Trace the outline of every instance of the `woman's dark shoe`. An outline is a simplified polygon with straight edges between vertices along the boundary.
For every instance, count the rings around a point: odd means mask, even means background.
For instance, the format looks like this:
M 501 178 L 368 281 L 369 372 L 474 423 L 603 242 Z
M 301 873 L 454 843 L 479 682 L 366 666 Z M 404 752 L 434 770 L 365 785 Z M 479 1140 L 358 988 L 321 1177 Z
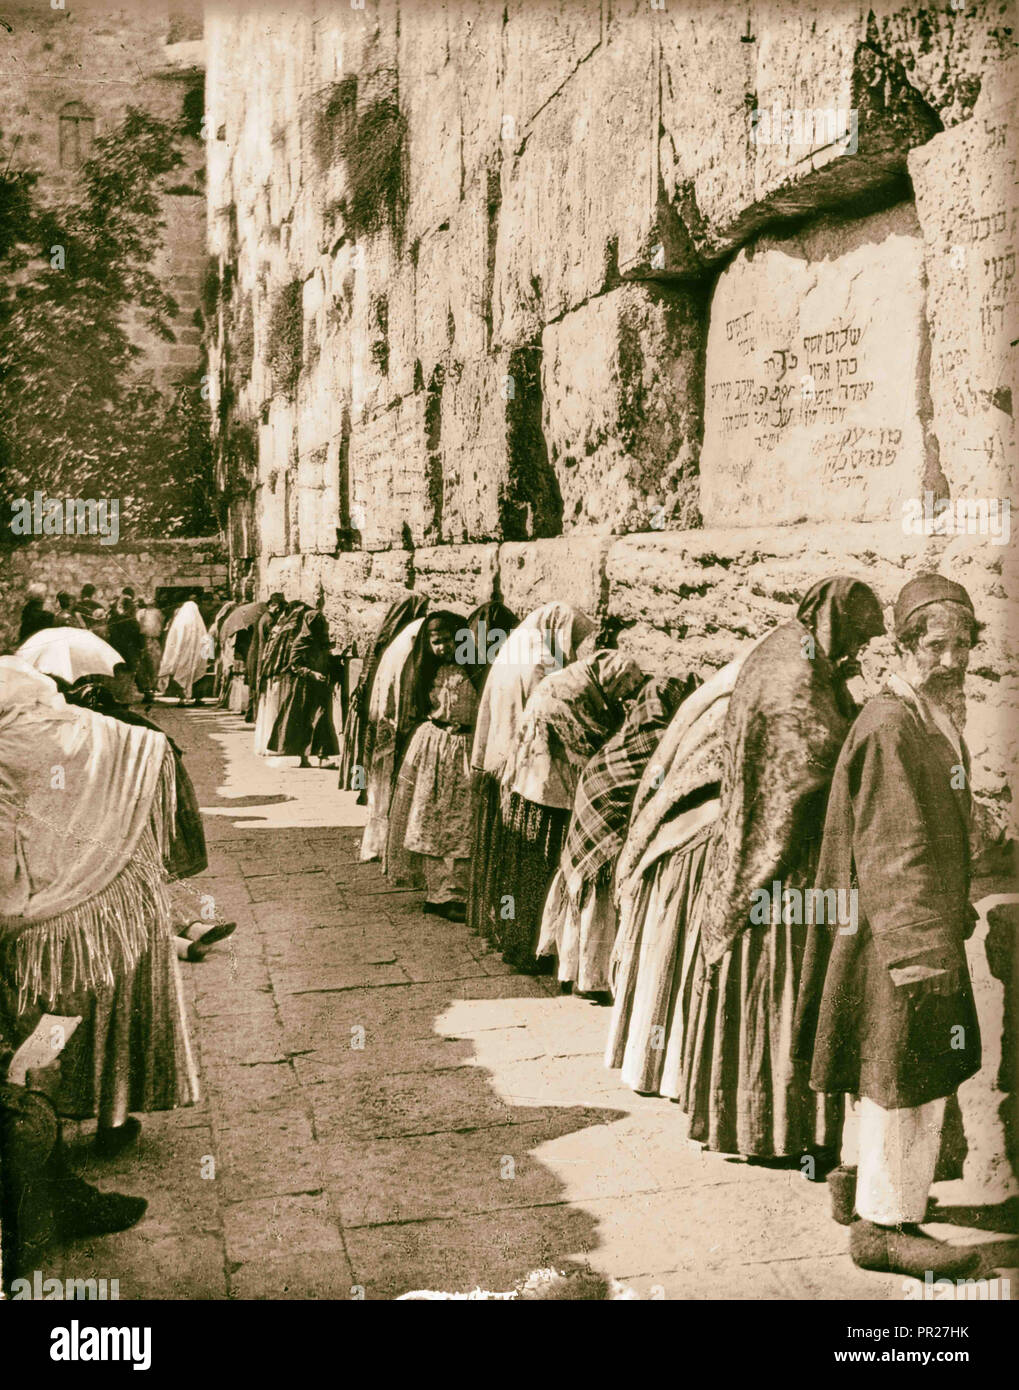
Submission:
M 860 1268 L 875 1272 L 904 1274 L 922 1281 L 928 1273 L 934 1279 L 941 1277 L 953 1279 L 965 1276 L 973 1271 L 979 1262 L 979 1252 L 950 1246 L 924 1234 L 918 1226 L 906 1224 L 894 1227 L 881 1226 L 859 1218 L 850 1226 L 849 1247 L 852 1260 Z
M 96 1131 L 95 1150 L 100 1157 L 108 1158 L 114 1157 L 125 1151 L 136 1143 L 141 1131 L 141 1123 L 137 1118 L 130 1116 L 122 1125 L 115 1127 L 101 1127 Z

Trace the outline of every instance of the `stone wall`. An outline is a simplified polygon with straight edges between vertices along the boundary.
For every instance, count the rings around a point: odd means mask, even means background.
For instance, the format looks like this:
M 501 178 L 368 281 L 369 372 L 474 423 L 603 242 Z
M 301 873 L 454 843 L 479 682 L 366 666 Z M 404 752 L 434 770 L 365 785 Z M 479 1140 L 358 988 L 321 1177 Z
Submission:
M 109 546 L 76 538 L 51 537 L 0 552 L 0 652 L 10 652 L 16 647 L 18 623 L 28 584 L 34 581 L 46 584 L 49 608 L 56 607 L 56 593 L 66 591 L 77 597 L 83 584 L 94 583 L 99 600 L 107 605 L 126 585 L 134 588 L 137 595 L 152 599 L 157 587 L 199 587 L 210 590 L 227 584 L 226 555 L 220 542 L 213 538 L 199 539 L 122 541 Z
M 406 587 L 471 606 L 498 589 L 520 613 L 555 595 L 620 625 L 620 641 L 652 670 L 707 672 L 789 613 L 810 581 L 837 570 L 868 578 L 887 605 L 908 575 L 936 565 L 968 585 L 988 630 L 973 662 L 971 730 L 978 792 L 999 822 L 1010 822 L 1018 659 L 1004 595 L 1015 592 L 1015 548 L 975 512 L 972 533 L 930 536 L 906 520 L 926 499 L 1011 504 L 1015 495 L 1016 197 L 1014 7 L 986 0 L 960 6 L 709 0 L 364 0 L 364 7 L 316 0 L 276 7 L 213 2 L 206 13 L 209 245 L 220 266 L 210 345 L 223 486 L 231 500 L 230 549 L 235 568 L 255 568 L 261 585 L 312 599 L 321 589 L 337 638 L 363 640 Z

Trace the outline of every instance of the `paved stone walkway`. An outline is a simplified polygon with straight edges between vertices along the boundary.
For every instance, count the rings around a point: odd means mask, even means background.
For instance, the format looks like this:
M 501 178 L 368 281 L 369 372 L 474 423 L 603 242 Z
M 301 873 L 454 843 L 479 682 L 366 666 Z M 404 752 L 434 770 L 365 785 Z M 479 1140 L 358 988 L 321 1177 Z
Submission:
M 155 716 L 182 746 L 206 815 L 211 867 L 194 885 L 239 925 L 235 935 L 200 965 L 183 965 L 204 1086 L 204 1101 L 192 1110 L 145 1117 L 140 1147 L 114 1164 L 97 1164 L 81 1134 L 77 1151 L 89 1175 L 108 1187 L 149 1197 L 148 1216 L 131 1232 L 79 1244 L 66 1253 L 65 1275 L 118 1278 L 121 1298 L 391 1298 L 412 1289 L 508 1289 L 530 1271 L 551 1264 L 584 1265 L 632 1285 L 643 1298 L 902 1298 L 903 1280 L 857 1272 L 845 1253 L 846 1233 L 827 1218 L 827 1189 L 795 1174 L 746 1166 L 688 1145 L 679 1109 L 666 1101 L 635 1096 L 602 1066 L 607 1010 L 558 993 L 553 984 L 515 975 L 463 927 L 422 915 L 417 895 L 389 891 L 378 867 L 355 861 L 362 813 L 336 786 L 336 773 L 252 756 L 250 728 L 233 715 L 160 706 Z

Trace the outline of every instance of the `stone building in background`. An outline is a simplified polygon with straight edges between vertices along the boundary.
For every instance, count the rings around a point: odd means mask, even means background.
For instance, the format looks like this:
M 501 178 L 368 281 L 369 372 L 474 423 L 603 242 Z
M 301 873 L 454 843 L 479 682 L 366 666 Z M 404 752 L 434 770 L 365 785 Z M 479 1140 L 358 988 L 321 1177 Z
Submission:
M 196 322 L 206 261 L 204 155 L 200 140 L 203 102 L 203 29 L 201 0 L 65 0 L 57 6 L 48 0 L 0 0 L 0 127 L 5 151 L 15 164 L 39 170 L 39 195 L 55 200 L 73 193 L 79 167 L 89 155 L 93 140 L 117 124 L 131 105 L 167 121 L 187 117 L 196 137 L 182 151 L 186 161 L 162 199 L 164 242 L 153 261 L 179 308 L 172 344 L 161 340 L 144 326 L 140 312 L 131 324 L 131 336 L 146 352 L 140 364 L 165 391 L 201 364 L 201 328 Z
M 620 644 L 656 671 L 708 673 L 779 620 L 815 578 L 839 570 L 867 579 L 887 605 L 911 572 L 936 566 L 967 585 L 989 629 L 972 665 L 970 734 L 979 794 L 1000 823 L 1009 819 L 1017 656 L 1005 605 L 1016 548 L 989 532 L 1016 495 L 1012 384 L 1016 342 L 1015 9 L 1006 3 L 930 4 L 700 0 L 325 0 L 276 6 L 211 3 L 206 18 L 209 243 L 219 274 L 208 308 L 222 487 L 229 493 L 231 561 L 256 571 L 260 586 L 312 600 L 321 585 L 336 637 L 363 639 L 405 588 L 473 606 L 496 585 L 518 613 L 556 596 L 620 625 Z M 964 534 L 924 535 L 923 508 L 943 499 L 989 504 Z

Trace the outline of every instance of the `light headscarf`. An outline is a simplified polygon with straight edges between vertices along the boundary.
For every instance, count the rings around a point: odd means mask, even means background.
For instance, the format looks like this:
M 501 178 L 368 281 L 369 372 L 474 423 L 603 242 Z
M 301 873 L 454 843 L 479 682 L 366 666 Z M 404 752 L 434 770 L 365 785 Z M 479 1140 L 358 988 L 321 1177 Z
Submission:
M 472 759 L 472 767 L 501 777 L 512 748 L 527 698 L 545 675 L 575 660 L 577 648 L 594 627 L 592 620 L 572 605 L 555 601 L 534 610 L 510 634 L 495 658 L 484 686 L 476 723 Z
M 623 701 L 637 692 L 645 677 L 635 662 L 618 651 L 599 651 L 582 661 L 546 675 L 528 699 L 503 775 L 503 789 L 538 804 L 563 809 L 571 809 L 581 770 L 621 724 L 625 715 Z

